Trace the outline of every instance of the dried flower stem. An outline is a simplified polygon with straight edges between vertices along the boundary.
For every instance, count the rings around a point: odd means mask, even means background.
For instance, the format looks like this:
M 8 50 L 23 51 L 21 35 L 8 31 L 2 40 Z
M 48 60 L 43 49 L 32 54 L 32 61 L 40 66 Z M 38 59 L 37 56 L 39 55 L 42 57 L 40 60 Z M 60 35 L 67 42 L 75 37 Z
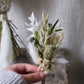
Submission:
M 10 24 L 14 26 L 14 28 L 18 29 L 14 23 L 10 20 L 9 19 Z
M 42 80 L 42 83 L 40 84 L 45 84 L 45 80 L 46 79 Z
M 12 42 L 14 46 L 13 45 L 14 54 L 14 58 L 16 58 L 16 56 L 20 56 L 23 55 L 22 49 L 20 48 L 15 39 L 13 33 L 12 29 L 9 30 L 11 31 Z M 14 26 L 12 26 L 8 23 L 10 27 L 11 28 L 15 29 L 12 27 Z
M 22 50 L 17 43 L 14 37 L 13 32 L 17 35 L 21 42 L 21 44 L 22 42 L 25 47 L 25 45 L 19 36 L 16 32 L 14 28 L 18 29 L 17 28 L 13 23 L 10 23 L 10 22 L 7 17 L 7 22 L 10 27 L 11 35 L 13 45 L 14 55 L 13 55 L 15 60 L 16 56 L 22 56 L 23 55 L 23 51 Z
M 19 38 L 21 42 L 24 46 L 26 48 L 25 44 L 24 43 L 17 33 L 16 32 L 14 28 L 14 27 L 15 27 L 17 30 L 17 28 L 13 23 L 14 26 L 13 28 L 12 24 L 11 26 L 10 21 L 8 21 L 11 28 L 15 33 L 18 38 Z

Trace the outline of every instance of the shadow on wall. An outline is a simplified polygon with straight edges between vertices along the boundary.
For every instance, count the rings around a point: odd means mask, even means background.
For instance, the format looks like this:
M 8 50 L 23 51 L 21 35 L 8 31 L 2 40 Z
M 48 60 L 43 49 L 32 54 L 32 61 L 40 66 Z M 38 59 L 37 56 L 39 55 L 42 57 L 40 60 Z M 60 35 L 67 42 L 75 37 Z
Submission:
M 70 61 L 70 66 L 68 68 L 68 74 L 69 84 L 83 84 L 84 82 L 84 65 L 78 57 L 80 56 L 76 56 L 73 60 L 72 57 L 75 57 L 73 55 L 69 50 L 65 49 L 60 49 L 63 53 L 64 51 L 64 55 L 66 58 L 67 59 Z
M 73 53 L 72 53 L 67 49 L 62 48 L 57 51 L 58 52 L 62 53 L 58 55 L 62 56 L 60 55 L 63 54 L 65 58 L 69 61 L 69 65 L 67 66 L 67 70 L 69 82 L 69 84 L 83 84 L 84 82 L 84 65 L 78 57 L 80 56 L 77 56 L 77 53 L 75 58 Z M 72 60 L 72 58 L 73 58 L 73 59 Z
M 69 76 L 70 84 L 83 84 L 84 82 L 84 66 L 82 62 L 78 59 L 76 59 L 71 65 L 71 70 L 70 68 Z
M 12 4 L 12 6 L 15 6 L 16 10 L 19 9 L 19 12 L 21 10 L 24 16 L 29 16 L 30 15 L 32 11 L 36 13 L 37 20 L 40 16 L 37 16 L 41 14 L 43 9 L 49 14 L 52 13 L 49 11 L 53 11 L 52 12 L 57 10 L 60 2 L 62 1 L 58 0 L 54 1 L 56 0 L 51 1 L 53 0 L 44 0 L 46 1 L 42 0 L 14 0 Z M 56 4 L 57 3 L 59 4 Z M 25 18 L 26 20 L 26 17 Z

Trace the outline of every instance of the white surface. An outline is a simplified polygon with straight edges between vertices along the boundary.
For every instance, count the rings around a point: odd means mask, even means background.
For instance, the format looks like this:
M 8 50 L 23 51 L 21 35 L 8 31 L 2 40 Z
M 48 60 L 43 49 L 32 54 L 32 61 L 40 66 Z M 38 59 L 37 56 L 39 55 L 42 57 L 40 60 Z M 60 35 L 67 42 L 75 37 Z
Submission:
M 13 21 L 18 28 L 17 32 L 18 32 L 25 44 L 26 46 L 27 44 L 26 38 L 28 37 L 29 33 L 29 31 L 28 33 L 24 24 L 24 22 L 28 21 L 27 17 L 30 16 L 32 11 L 34 11 L 36 16 L 38 19 L 41 18 L 41 13 L 43 8 L 49 15 L 49 21 L 53 23 L 55 22 L 57 18 L 59 18 L 61 23 L 64 28 L 64 38 L 62 46 L 64 49 L 65 50 L 66 50 L 70 53 L 67 55 L 72 56 L 72 60 L 71 65 L 72 67 L 70 73 L 70 77 L 71 75 L 70 80 L 71 84 L 83 84 L 84 82 L 84 70 L 83 66 L 84 60 L 84 0 L 13 0 L 12 7 L 9 13 L 8 12 L 9 18 L 9 19 L 13 20 Z

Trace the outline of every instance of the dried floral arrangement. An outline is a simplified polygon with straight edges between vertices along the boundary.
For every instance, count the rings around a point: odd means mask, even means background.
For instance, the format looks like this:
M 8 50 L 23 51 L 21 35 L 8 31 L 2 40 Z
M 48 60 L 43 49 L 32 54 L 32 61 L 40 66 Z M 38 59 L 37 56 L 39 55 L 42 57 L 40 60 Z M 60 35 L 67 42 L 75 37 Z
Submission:
M 57 20 L 53 25 L 50 23 L 48 23 L 48 15 L 44 13 L 44 10 L 42 13 L 42 18 L 41 22 L 37 22 L 36 16 L 35 18 L 33 11 L 30 17 L 27 18 L 31 21 L 30 22 L 29 25 L 27 22 L 26 25 L 28 26 L 27 30 L 31 32 L 31 34 L 28 38 L 28 46 L 29 52 L 33 60 L 36 65 L 39 65 L 39 69 L 40 69 L 46 73 L 47 74 L 51 71 L 53 71 L 55 67 L 54 65 L 57 63 L 66 64 L 69 62 L 67 60 L 63 58 L 59 58 L 55 59 L 53 58 L 57 55 L 55 54 L 54 54 L 56 49 L 58 49 L 62 41 L 64 36 L 63 33 L 63 26 L 62 28 L 60 23 L 58 23 L 59 19 L 57 19 Z M 42 80 L 42 84 L 45 84 L 44 80 L 43 82 Z
M 4 69 L 3 68 L 8 66 L 12 64 L 13 64 L 13 60 L 18 56 L 19 56 L 23 55 L 23 51 L 22 50 L 18 44 L 15 38 L 16 37 L 22 42 L 24 46 L 25 46 L 23 42 L 19 36 L 16 32 L 15 30 L 16 26 L 11 22 L 13 21 L 8 20 L 7 13 L 9 10 L 11 6 L 11 0 L 0 0 L 0 69 Z
M 54 52 L 57 48 L 58 49 L 62 41 L 64 35 L 63 34 L 63 29 L 59 23 L 58 22 L 59 20 L 56 21 L 54 25 L 53 25 L 50 23 L 48 23 L 48 15 L 45 15 L 43 11 L 42 15 L 42 19 L 41 22 L 37 22 L 37 20 L 34 15 L 34 14 L 33 12 L 29 18 L 28 18 L 30 21 L 29 25 L 27 22 L 26 24 L 28 27 L 28 29 L 26 29 L 32 33 L 31 36 L 28 37 L 28 46 L 29 52 L 33 60 L 36 65 L 39 65 L 39 69 L 40 69 L 46 73 L 47 74 L 51 71 L 53 71 L 55 67 L 54 65 L 57 63 L 66 64 L 69 62 L 66 59 L 62 58 L 58 58 L 54 60 L 55 55 Z M 24 46 L 25 48 L 25 45 L 17 33 L 16 34 L 15 28 L 17 29 L 15 25 L 9 20 L 8 21 L 7 12 L 9 11 L 11 4 L 11 0 L 0 0 L 0 69 L 4 69 L 3 68 L 12 64 L 13 64 L 13 60 L 15 57 L 23 55 L 22 49 L 20 47 L 16 41 L 15 37 L 17 36 L 18 38 Z M 42 84 L 45 84 L 45 81 L 42 81 Z M 15 36 L 14 34 L 15 32 Z

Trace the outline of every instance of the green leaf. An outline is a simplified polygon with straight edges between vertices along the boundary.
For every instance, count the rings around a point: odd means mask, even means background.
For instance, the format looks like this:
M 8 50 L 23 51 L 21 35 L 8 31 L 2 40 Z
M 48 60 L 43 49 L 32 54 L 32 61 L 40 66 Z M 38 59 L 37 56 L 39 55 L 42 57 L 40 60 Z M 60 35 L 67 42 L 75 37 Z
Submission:
M 37 30 L 34 34 L 35 36 L 35 44 L 34 42 L 35 46 L 39 45 L 40 36 Z
M 54 29 L 59 20 L 58 18 L 57 20 L 54 25 L 53 24 L 52 31 Z
M 49 23 L 48 35 L 50 35 L 52 31 L 52 24 Z
M 35 39 L 34 45 L 37 47 L 39 45 L 39 41 Z
M 40 38 L 40 36 L 37 30 L 34 34 L 37 41 L 39 42 Z
M 49 24 L 48 35 L 50 35 L 53 31 L 53 30 L 58 22 L 59 20 L 58 18 L 57 20 L 53 26 L 51 25 L 53 24 Z
M 58 29 L 54 31 L 57 31 L 55 32 L 62 31 L 62 29 Z

